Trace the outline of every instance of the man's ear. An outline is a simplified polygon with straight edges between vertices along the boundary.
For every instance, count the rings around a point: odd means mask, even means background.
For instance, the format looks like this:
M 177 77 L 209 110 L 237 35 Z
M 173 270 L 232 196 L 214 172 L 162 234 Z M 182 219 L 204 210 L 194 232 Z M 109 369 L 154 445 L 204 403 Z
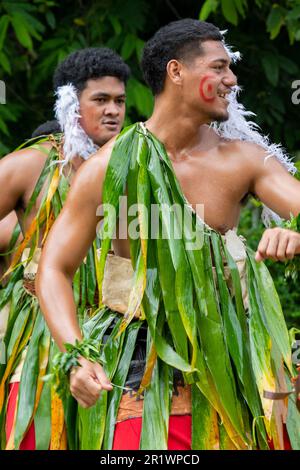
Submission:
M 176 85 L 181 85 L 182 81 L 182 64 L 178 61 L 175 59 L 173 59 L 168 62 L 166 69 L 168 75 L 171 81 Z

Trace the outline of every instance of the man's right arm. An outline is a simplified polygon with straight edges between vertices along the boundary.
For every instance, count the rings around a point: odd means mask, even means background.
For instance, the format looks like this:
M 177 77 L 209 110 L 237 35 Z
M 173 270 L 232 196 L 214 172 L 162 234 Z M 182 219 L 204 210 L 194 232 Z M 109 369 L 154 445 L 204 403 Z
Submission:
M 79 170 L 74 180 L 64 208 L 50 231 L 40 260 L 36 286 L 40 305 L 51 333 L 59 347 L 63 352 L 65 343 L 75 343 L 76 339 L 81 340 L 82 336 L 77 319 L 76 308 L 73 295 L 72 282 L 75 272 L 83 260 L 96 235 L 96 226 L 100 219 L 96 215 L 97 207 L 101 204 L 102 186 L 106 169 L 108 152 L 102 149 L 97 155 L 83 165 Z M 102 389 L 111 390 L 112 387 L 101 366 L 81 358 L 80 362 L 82 366 L 71 372 L 70 385 L 71 393 L 83 407 L 92 406 L 97 400 Z
M 24 195 L 33 189 L 45 163 L 45 154 L 35 149 L 28 148 L 11 153 L 0 160 L 0 221 L 11 212 L 15 210 L 24 197 Z

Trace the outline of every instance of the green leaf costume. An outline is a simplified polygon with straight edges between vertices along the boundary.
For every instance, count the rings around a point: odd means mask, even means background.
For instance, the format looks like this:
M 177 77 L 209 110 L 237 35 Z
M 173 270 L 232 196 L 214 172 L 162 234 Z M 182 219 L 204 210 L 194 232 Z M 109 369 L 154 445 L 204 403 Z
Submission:
M 64 401 L 64 419 L 50 408 L 57 400 L 48 382 L 40 386 L 39 378 L 51 369 L 45 366 L 52 343 L 35 298 L 25 291 L 21 279 L 16 283 L 14 272 L 8 285 L 1 293 L 1 299 L 12 298 L 11 315 L 6 337 L 8 364 L 1 369 L 2 427 L 9 374 L 5 372 L 9 365 L 13 369 L 25 345 L 29 344 L 20 391 L 18 413 L 12 447 L 18 447 L 31 421 L 35 422 L 38 448 L 63 448 L 63 433 L 66 428 L 68 449 L 111 449 L 122 393 L 142 325 L 147 325 L 147 351 L 146 364 L 140 392 L 143 392 L 143 421 L 140 449 L 167 449 L 168 430 L 173 388 L 173 369 L 181 371 L 185 384 L 191 387 L 192 449 L 268 449 L 271 438 L 276 449 L 282 447 L 282 427 L 279 403 L 285 410 L 287 403 L 265 399 L 264 392 L 292 391 L 291 379 L 294 375 L 288 334 L 279 300 L 271 276 L 263 263 L 257 264 L 252 251 L 246 247 L 245 280 L 248 299 L 245 303 L 239 268 L 220 234 L 203 223 L 186 201 L 164 147 L 142 124 L 135 124 L 122 132 L 116 140 L 107 169 L 101 201 L 118 209 L 120 197 L 127 191 L 128 205 L 138 204 L 139 236 L 130 238 L 131 263 L 134 270 L 133 284 L 125 315 L 121 316 L 106 306 L 98 309 L 94 302 L 97 289 L 101 301 L 107 256 L 110 249 L 116 223 L 111 210 L 105 214 L 102 230 L 100 260 L 97 255 L 97 243 L 75 276 L 74 292 L 84 336 L 101 342 L 101 357 L 106 373 L 115 386 L 112 392 L 102 391 L 97 404 L 89 409 L 82 409 L 70 395 Z M 296 396 L 290 394 L 287 416 L 287 427 L 292 447 L 299 450 L 300 417 L 296 407 Z M 151 204 L 156 204 L 160 210 L 157 231 L 153 237 L 150 216 Z M 59 212 L 63 197 L 58 188 L 50 203 L 56 217 Z M 174 205 L 180 207 L 186 215 L 182 224 L 176 211 L 167 211 Z M 142 320 L 134 319 L 138 310 L 142 311 Z M 57 188 L 62 187 L 62 177 Z

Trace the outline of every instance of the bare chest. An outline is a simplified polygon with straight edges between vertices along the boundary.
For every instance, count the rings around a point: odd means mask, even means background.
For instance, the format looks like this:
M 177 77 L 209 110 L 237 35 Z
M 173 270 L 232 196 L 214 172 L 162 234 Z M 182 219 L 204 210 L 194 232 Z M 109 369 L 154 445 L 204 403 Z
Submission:
M 182 190 L 187 200 L 208 225 L 222 233 L 238 225 L 241 206 L 241 202 L 247 193 L 249 188 L 249 183 L 246 175 L 243 175 L 236 166 L 232 165 L 227 166 L 223 164 L 218 165 L 210 164 L 206 162 L 198 162 L 190 164 L 182 165 L 180 163 L 173 166 Z

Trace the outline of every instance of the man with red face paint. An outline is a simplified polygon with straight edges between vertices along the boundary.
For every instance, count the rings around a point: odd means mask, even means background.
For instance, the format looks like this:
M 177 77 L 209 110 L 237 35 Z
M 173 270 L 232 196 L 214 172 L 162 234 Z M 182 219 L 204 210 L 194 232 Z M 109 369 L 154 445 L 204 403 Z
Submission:
M 214 121 L 225 125 L 230 118 L 229 107 L 229 97 L 238 82 L 231 68 L 231 58 L 218 28 L 211 24 L 189 19 L 172 22 L 161 29 L 146 43 L 142 60 L 142 67 L 145 79 L 155 98 L 153 114 L 141 128 L 157 137 L 165 148 L 182 191 L 189 204 L 196 210 L 199 204 L 204 205 L 206 224 L 222 234 L 231 236 L 238 225 L 242 202 L 248 194 L 254 194 L 265 204 L 284 218 L 289 218 L 291 213 L 296 216 L 300 211 L 300 182 L 293 178 L 276 158 L 265 158 L 268 154 L 263 146 L 238 138 L 226 138 L 209 126 Z M 56 221 L 48 238 L 39 268 L 37 288 L 41 306 L 51 332 L 60 349 L 65 350 L 65 344 L 82 340 L 82 333 L 76 319 L 76 309 L 71 288 L 71 281 L 95 235 L 96 227 L 100 219 L 96 214 L 103 199 L 102 190 L 115 139 L 107 144 L 90 160 L 78 172 L 63 212 Z M 94 406 L 103 390 L 111 391 L 113 387 L 100 364 L 92 362 L 83 356 L 80 360 L 81 367 L 73 368 L 70 375 L 70 391 L 83 408 Z M 113 445 L 113 449 L 138 449 L 142 423 L 142 404 L 134 405 L 124 394 L 120 404 L 121 412 L 118 416 Z M 300 235 L 294 231 L 279 229 L 265 231 L 267 242 L 259 247 L 256 260 L 266 257 L 283 260 L 300 253 Z M 171 413 L 169 429 L 169 449 L 189 449 L 191 444 L 191 402 L 188 394 L 183 394 L 175 411 Z M 128 240 L 115 239 L 114 244 L 115 253 L 124 258 L 130 258 Z M 207 442 L 208 448 L 219 448 L 214 438 L 215 426 L 213 426 Z M 62 240 L 57 247 L 56 239 Z M 84 190 L 88 184 L 89 191 Z

